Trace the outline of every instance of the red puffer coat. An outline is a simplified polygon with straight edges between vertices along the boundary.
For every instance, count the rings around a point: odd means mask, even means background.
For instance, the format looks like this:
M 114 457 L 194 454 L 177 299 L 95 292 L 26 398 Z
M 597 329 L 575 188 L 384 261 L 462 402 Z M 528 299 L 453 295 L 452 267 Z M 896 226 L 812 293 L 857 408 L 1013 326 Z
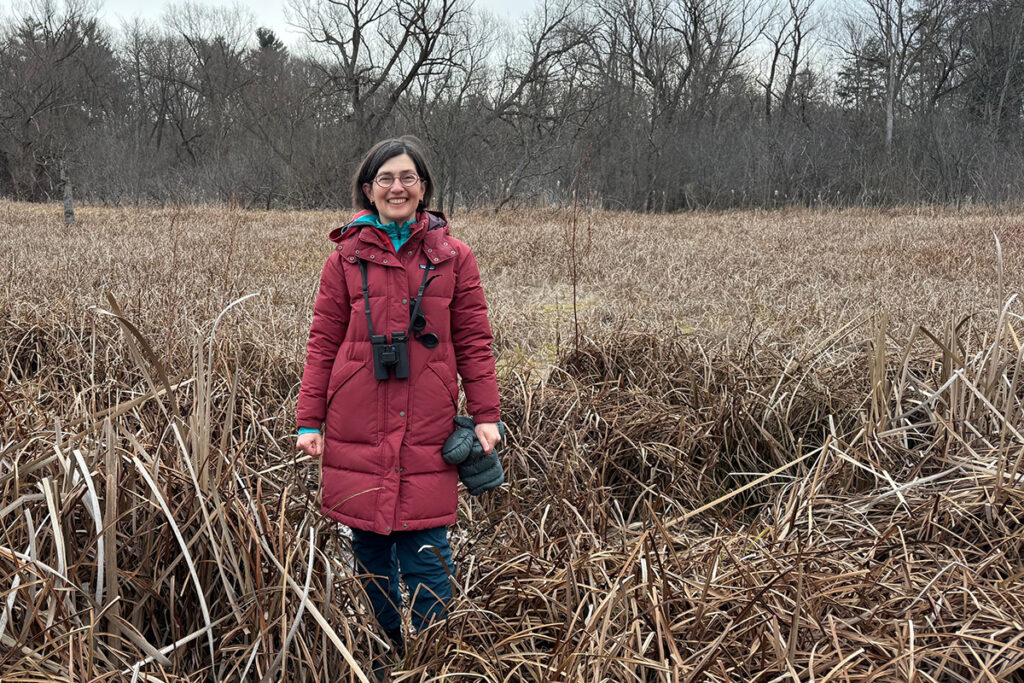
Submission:
M 315 305 L 297 411 L 299 427 L 325 428 L 322 504 L 324 513 L 348 526 L 381 534 L 450 525 L 456 520 L 458 470 L 442 461 L 441 447 L 452 431 L 459 391 L 457 377 L 461 375 L 468 411 L 478 423 L 499 421 L 499 402 L 489 322 L 477 264 L 469 246 L 451 237 L 443 214 L 421 212 L 408 240 L 396 255 L 389 239 L 374 227 L 357 225 L 335 229 L 329 237 L 339 245 L 325 264 Z M 440 343 L 431 350 L 413 338 L 408 341 L 409 379 L 375 380 L 358 259 L 366 262 L 374 334 L 408 331 L 412 304 L 423 279 L 423 266 L 433 266 L 438 277 L 429 284 L 420 306 L 427 321 L 425 331 L 436 334 Z

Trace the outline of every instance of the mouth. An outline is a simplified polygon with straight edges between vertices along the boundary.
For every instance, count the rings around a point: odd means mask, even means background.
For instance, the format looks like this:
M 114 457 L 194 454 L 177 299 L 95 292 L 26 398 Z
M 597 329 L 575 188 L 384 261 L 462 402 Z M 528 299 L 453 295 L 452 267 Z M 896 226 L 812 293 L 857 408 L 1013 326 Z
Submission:
M 393 206 L 400 206 L 408 202 L 408 198 L 404 197 L 399 198 L 392 198 L 387 200 L 388 205 Z

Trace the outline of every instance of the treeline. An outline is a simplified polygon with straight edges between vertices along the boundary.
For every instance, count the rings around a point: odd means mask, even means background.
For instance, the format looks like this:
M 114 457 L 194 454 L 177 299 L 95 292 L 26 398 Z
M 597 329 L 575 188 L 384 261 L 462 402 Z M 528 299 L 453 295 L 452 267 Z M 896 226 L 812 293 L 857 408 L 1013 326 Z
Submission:
M 0 33 L 0 195 L 36 202 L 62 196 L 66 177 L 79 197 L 110 204 L 210 201 L 265 207 L 348 206 L 348 177 L 365 148 L 381 137 L 409 132 L 424 138 L 434 153 L 441 208 L 583 204 L 654 212 L 699 207 L 1013 201 L 1024 195 L 1024 0 L 852 0 L 844 14 L 818 6 L 824 0 L 544 0 L 516 26 L 478 12 L 465 0 L 293 0 L 294 19 L 305 33 L 301 44 L 286 46 L 270 29 L 255 29 L 240 12 L 188 4 L 175 7 L 159 26 L 139 22 L 113 29 L 101 24 L 85 0 L 40 3 L 5 22 Z

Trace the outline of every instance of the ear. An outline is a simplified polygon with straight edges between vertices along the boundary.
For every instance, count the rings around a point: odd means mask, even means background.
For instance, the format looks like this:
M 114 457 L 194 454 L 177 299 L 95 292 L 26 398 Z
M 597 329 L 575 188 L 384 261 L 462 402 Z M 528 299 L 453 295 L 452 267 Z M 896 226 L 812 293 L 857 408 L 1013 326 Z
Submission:
M 370 204 L 373 205 L 374 203 L 371 184 L 367 183 L 363 183 L 362 189 Z

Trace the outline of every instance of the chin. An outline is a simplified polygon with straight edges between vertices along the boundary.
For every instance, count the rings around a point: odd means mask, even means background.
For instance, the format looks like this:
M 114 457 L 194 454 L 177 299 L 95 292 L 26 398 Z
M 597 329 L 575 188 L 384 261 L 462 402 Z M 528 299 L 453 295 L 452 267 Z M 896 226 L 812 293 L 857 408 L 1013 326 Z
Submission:
M 416 214 L 415 212 L 398 215 L 387 213 L 378 213 L 382 223 L 390 223 L 397 222 L 401 224 L 414 219 Z

